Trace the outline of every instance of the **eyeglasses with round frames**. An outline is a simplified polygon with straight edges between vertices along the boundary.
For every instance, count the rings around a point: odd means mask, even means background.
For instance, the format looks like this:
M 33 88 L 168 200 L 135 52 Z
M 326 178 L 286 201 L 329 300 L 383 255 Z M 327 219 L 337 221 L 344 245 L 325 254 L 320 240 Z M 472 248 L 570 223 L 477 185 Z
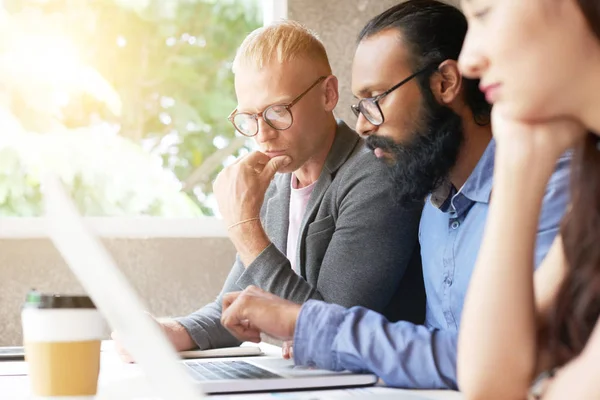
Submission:
M 232 123 L 236 130 L 245 136 L 252 137 L 258 134 L 258 117 L 262 118 L 266 123 L 274 129 L 282 131 L 289 129 L 292 125 L 294 120 L 291 108 L 296 104 L 312 89 L 327 78 L 327 76 L 321 76 L 307 89 L 298 96 L 291 102 L 287 104 L 275 104 L 267 107 L 262 112 L 253 114 L 244 112 L 238 113 L 236 108 L 227 118 Z

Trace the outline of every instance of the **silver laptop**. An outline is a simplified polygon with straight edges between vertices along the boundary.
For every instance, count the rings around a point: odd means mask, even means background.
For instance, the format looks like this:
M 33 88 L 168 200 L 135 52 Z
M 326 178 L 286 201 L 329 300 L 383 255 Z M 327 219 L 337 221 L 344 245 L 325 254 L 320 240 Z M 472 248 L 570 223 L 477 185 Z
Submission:
M 181 361 L 170 342 L 155 323 L 143 312 L 145 308 L 136 293 L 95 234 L 87 227 L 60 181 L 53 175 L 44 178 L 43 187 L 48 234 L 83 287 L 114 330 L 118 331 L 125 346 L 153 384 L 158 394 L 164 398 L 175 398 L 179 400 L 198 399 L 202 393 L 231 393 L 299 389 L 368 386 L 376 383 L 377 376 L 369 374 L 353 374 L 310 369 L 294 366 L 292 361 L 275 358 L 238 359 L 226 361 L 195 360 Z

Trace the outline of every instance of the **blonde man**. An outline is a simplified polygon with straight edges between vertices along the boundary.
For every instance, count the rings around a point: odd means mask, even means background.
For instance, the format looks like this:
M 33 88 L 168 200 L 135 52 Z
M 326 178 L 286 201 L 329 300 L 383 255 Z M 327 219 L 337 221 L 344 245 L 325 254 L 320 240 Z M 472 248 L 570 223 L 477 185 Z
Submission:
M 405 208 L 396 206 L 391 195 L 393 184 L 384 165 L 365 147 L 362 139 L 342 122 L 334 118 L 333 111 L 338 101 L 338 82 L 332 71 L 323 45 L 316 35 L 298 23 L 287 21 L 261 28 L 250 34 L 241 46 L 234 62 L 235 84 L 238 106 L 228 118 L 240 133 L 255 139 L 259 150 L 249 154 L 224 170 L 214 183 L 214 192 L 230 238 L 239 254 L 218 298 L 187 317 L 159 321 L 177 349 L 229 347 L 241 344 L 220 322 L 223 295 L 253 285 L 297 303 L 318 299 L 348 307 L 360 305 L 385 313 L 391 320 L 406 319 L 421 323 L 424 313 L 424 302 L 417 237 L 421 205 Z

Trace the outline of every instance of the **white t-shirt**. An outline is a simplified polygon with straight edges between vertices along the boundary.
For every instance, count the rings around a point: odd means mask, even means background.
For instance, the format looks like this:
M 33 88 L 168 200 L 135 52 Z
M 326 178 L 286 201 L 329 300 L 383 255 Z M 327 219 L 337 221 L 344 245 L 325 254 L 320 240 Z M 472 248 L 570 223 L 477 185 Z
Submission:
M 287 241 L 287 257 L 290 261 L 293 270 L 298 274 L 301 274 L 296 265 L 298 241 L 301 223 L 307 208 L 308 203 L 316 182 L 314 182 L 310 185 L 302 188 L 298 188 L 298 179 L 292 173 L 289 215 L 289 225 Z

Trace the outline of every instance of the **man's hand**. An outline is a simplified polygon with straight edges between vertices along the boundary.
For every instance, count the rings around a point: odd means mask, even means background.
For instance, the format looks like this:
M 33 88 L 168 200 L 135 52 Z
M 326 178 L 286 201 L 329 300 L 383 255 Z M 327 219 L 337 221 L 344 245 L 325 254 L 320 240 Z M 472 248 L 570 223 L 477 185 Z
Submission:
M 197 346 L 185 328 L 177 322 L 171 319 L 164 319 L 158 320 L 149 314 L 148 314 L 161 328 L 164 334 L 166 335 L 177 351 L 191 350 Z M 128 351 L 124 348 L 117 332 L 112 332 L 111 337 L 114 341 L 116 351 L 124 362 L 129 363 L 134 363 L 135 361 Z
M 287 166 L 291 160 L 288 156 L 281 156 L 270 158 L 263 153 L 256 151 L 238 159 L 235 163 L 222 170 L 213 184 L 213 191 L 218 204 L 219 210 L 227 225 L 230 226 L 239 222 L 258 217 L 264 198 L 267 189 L 276 172 L 281 168 Z
M 245 291 L 226 294 L 223 299 L 223 312 L 221 322 L 237 339 L 244 341 L 249 341 L 257 343 L 261 341 L 260 334 L 261 332 L 280 340 L 289 340 L 293 338 L 297 319 L 300 312 L 301 306 L 297 304 L 280 298 L 253 286 L 249 286 Z
M 228 227 L 228 234 L 237 251 L 244 266 L 248 267 L 264 249 L 269 246 L 270 241 L 259 220 L 259 215 L 266 191 L 276 172 L 281 168 L 289 164 L 290 160 L 289 156 L 282 156 L 271 158 L 261 152 L 254 152 L 241 158 L 223 170 L 218 176 L 213 186 L 213 190 L 221 213 Z

